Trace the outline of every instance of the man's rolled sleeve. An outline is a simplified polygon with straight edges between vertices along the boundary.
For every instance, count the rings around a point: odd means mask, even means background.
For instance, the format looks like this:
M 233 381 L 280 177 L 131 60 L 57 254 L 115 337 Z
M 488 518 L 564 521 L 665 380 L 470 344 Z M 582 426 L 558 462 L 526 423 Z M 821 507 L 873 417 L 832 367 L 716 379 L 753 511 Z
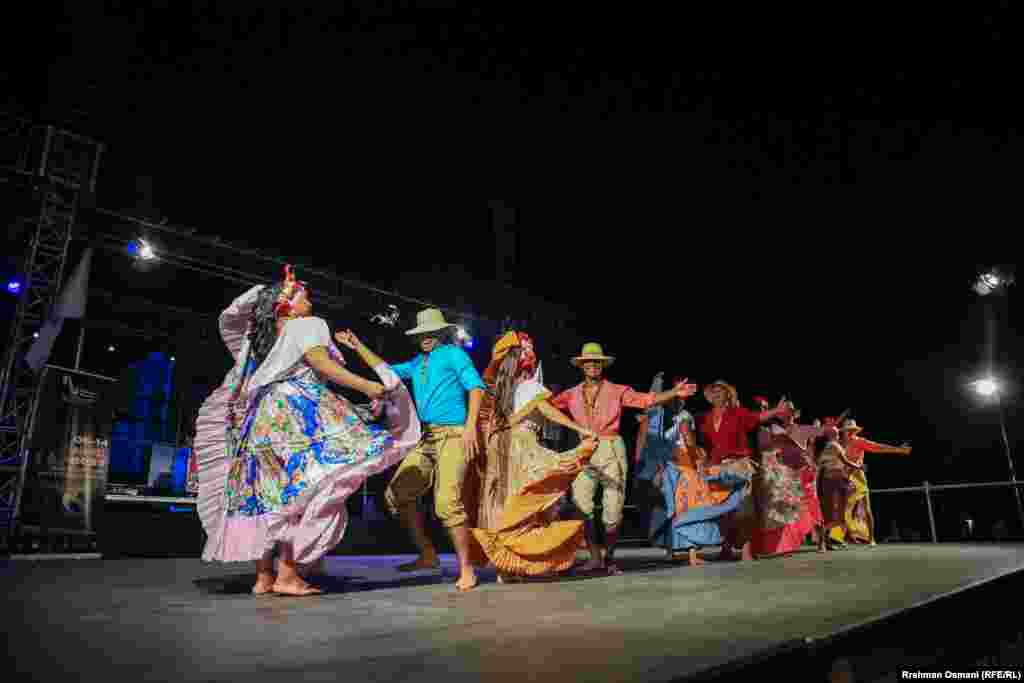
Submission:
M 645 410 L 653 406 L 657 400 L 656 394 L 650 393 L 641 393 L 631 389 L 627 389 L 622 396 L 622 406 L 625 407 Z
M 400 379 L 405 380 L 411 379 L 413 370 L 412 369 L 413 361 L 408 361 L 408 362 L 391 365 L 391 368 Z
M 486 387 L 468 354 L 463 350 L 458 348 L 454 348 L 451 355 L 451 362 L 461 385 L 467 392 L 477 389 L 485 391 Z

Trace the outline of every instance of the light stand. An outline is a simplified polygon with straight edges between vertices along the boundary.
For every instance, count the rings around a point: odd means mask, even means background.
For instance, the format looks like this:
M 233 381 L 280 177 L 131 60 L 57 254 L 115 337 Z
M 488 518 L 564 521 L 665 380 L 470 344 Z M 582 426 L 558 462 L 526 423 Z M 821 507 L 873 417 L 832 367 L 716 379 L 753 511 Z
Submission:
M 1017 484 L 1017 480 L 1005 423 L 1004 413 L 999 392 L 995 395 L 999 419 L 1002 439 L 1008 463 L 1009 470 L 1018 511 L 1018 518 L 1022 531 L 1024 531 L 1024 504 L 1022 501 L 1020 489 Z

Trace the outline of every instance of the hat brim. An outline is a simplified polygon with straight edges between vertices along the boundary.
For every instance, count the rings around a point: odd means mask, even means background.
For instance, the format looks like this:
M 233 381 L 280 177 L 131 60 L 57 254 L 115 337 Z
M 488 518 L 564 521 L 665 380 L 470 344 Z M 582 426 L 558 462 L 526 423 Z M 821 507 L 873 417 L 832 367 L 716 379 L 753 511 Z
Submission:
M 457 325 L 449 323 L 441 324 L 437 324 L 435 323 L 417 327 L 405 332 L 405 334 L 410 336 L 415 335 L 425 334 L 430 332 L 434 332 L 457 327 Z
M 583 363 L 595 361 L 599 362 L 603 362 L 606 367 L 612 365 L 615 359 L 614 357 L 602 356 L 579 356 L 571 359 L 571 364 L 576 367 L 580 367 Z
M 839 428 L 839 431 L 842 432 L 848 431 L 859 432 L 863 431 L 864 427 L 851 427 Z

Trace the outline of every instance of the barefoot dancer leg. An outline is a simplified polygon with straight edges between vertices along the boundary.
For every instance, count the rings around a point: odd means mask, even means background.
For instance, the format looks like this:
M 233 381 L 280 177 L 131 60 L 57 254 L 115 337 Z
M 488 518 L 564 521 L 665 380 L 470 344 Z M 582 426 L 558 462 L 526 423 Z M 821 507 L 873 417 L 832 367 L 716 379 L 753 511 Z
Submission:
M 281 544 L 281 550 L 278 569 L 278 575 L 272 589 L 276 593 L 281 595 L 302 596 L 319 594 L 323 591 L 308 584 L 299 576 L 296 564 L 294 560 L 291 546 L 287 544 Z
M 257 579 L 252 591 L 253 594 L 260 595 L 272 593 L 273 586 L 276 580 L 273 557 L 269 554 L 257 562 Z

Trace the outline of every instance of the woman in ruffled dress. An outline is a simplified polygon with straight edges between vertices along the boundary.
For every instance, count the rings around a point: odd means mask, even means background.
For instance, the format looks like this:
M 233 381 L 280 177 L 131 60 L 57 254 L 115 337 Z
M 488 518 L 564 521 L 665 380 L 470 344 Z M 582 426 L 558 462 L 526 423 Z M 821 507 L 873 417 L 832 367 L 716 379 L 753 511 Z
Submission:
M 876 545 L 873 516 L 871 510 L 869 489 L 866 477 L 866 466 L 864 457 L 866 453 L 908 455 L 913 451 L 909 446 L 893 446 L 872 441 L 859 436 L 862 429 L 853 419 L 845 419 L 839 429 L 839 443 L 844 451 L 847 465 L 848 482 L 843 525 L 832 529 L 830 540 L 835 543 L 847 542 L 861 544 Z
M 800 414 L 792 402 L 786 401 L 791 413 L 783 419 L 783 425 L 773 424 L 759 434 L 759 447 L 762 457 L 758 496 L 760 508 L 760 523 L 754 538 L 753 551 L 757 556 L 772 556 L 788 554 L 799 550 L 806 536 L 812 534 L 820 552 L 825 552 L 825 540 L 822 525 L 821 503 L 817 493 L 817 465 L 814 459 L 814 442 L 824 434 L 824 428 L 800 424 L 796 421 Z
M 511 331 L 498 340 L 492 352 L 492 360 L 483 377 L 488 389 L 479 420 L 486 449 L 478 527 L 471 530 L 479 552 L 497 568 L 502 583 L 514 577 L 549 575 L 570 569 L 583 542 L 583 522 L 578 520 L 556 521 L 559 503 L 568 492 L 576 475 L 581 471 L 597 448 L 595 435 L 569 418 L 549 403 L 552 393 L 543 385 L 542 374 L 530 337 L 524 333 Z M 579 447 L 562 454 L 543 447 L 538 439 L 547 420 L 578 432 L 584 438 Z
M 254 287 L 233 302 L 219 317 L 220 333 L 236 362 L 223 383 L 203 404 L 197 419 L 194 449 L 198 462 L 198 512 L 208 537 L 202 559 L 223 562 L 257 561 L 257 578 L 252 592 L 305 596 L 321 592 L 301 578 L 302 568 L 312 567 L 341 541 L 347 522 L 346 499 L 370 476 L 396 463 L 419 438 L 420 428 L 411 396 L 387 364 L 360 345 L 357 352 L 378 375 L 378 383 L 349 372 L 324 320 L 313 316 L 308 287 L 295 279 L 289 266 L 283 283 Z M 370 425 L 351 403 L 331 389 L 328 382 L 353 389 L 383 403 L 390 427 Z M 342 333 L 336 338 L 345 343 L 352 333 Z M 275 551 L 279 560 L 276 573 L 273 561 Z
M 654 545 L 664 548 L 670 561 L 688 559 L 690 566 L 705 564 L 697 552 L 703 548 L 723 544 L 719 521 L 723 516 L 735 511 L 742 502 L 752 474 L 742 466 L 735 468 L 728 462 L 711 466 L 705 450 L 697 445 L 695 419 L 680 405 L 669 430 L 664 429 L 665 407 L 653 406 L 643 415 L 638 442 L 640 453 L 638 459 L 642 466 L 637 478 L 650 480 L 663 499 L 652 511 L 649 536 Z

